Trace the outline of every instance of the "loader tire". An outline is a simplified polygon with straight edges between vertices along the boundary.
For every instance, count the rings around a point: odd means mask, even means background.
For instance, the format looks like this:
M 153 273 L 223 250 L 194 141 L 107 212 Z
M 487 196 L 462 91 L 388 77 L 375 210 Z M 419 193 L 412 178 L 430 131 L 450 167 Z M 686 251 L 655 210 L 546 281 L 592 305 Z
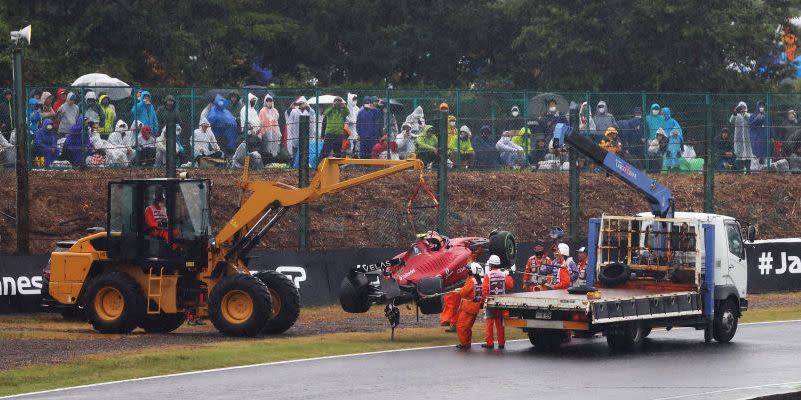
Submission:
M 145 299 L 141 287 L 132 277 L 122 272 L 108 272 L 100 275 L 90 281 L 86 290 L 85 308 L 89 322 L 93 325 L 94 329 L 102 333 L 130 333 L 141 323 L 146 311 Z
M 271 294 L 272 308 L 271 317 L 264 328 L 263 333 L 270 334 L 280 334 L 291 328 L 298 319 L 301 307 L 301 300 L 298 288 L 289 277 L 281 273 L 273 271 L 263 271 L 254 275 L 267 286 Z
M 499 256 L 501 260 L 501 267 L 506 268 L 515 264 L 517 253 L 516 241 L 512 233 L 505 231 L 500 231 L 493 234 L 489 237 L 489 249 L 490 255 L 494 254 Z
M 366 276 L 360 272 L 351 277 L 345 276 L 341 282 L 339 294 L 340 303 L 344 311 L 351 313 L 363 313 L 368 311 L 372 305 L 368 296 L 369 282 Z
M 209 297 L 209 313 L 210 319 L 217 330 L 228 336 L 254 336 L 258 334 L 264 329 L 272 314 L 272 305 L 270 291 L 264 283 L 254 276 L 247 274 L 236 274 L 223 277 L 213 288 Z
M 140 325 L 147 333 L 169 333 L 179 328 L 186 320 L 186 313 L 180 313 L 168 314 L 163 312 L 155 315 L 146 315 L 143 319 Z

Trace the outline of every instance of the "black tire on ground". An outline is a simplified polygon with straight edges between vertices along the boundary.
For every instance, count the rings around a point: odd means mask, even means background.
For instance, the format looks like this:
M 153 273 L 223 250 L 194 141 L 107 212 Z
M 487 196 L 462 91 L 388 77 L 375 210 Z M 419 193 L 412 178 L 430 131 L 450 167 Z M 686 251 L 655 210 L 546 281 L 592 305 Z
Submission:
M 442 280 L 438 277 L 429 277 L 421 279 L 417 282 L 418 300 L 417 304 L 422 314 L 428 315 L 441 313 L 443 309 L 443 295 Z
M 565 332 L 558 330 L 536 329 L 527 332 L 531 343 L 537 350 L 545 352 L 554 352 L 558 351 L 565 337 Z
M 96 330 L 102 333 L 131 333 L 141 322 L 146 310 L 145 299 L 141 287 L 131 276 L 122 272 L 106 272 L 88 282 L 83 302 L 88 320 Z
M 369 282 L 364 273 L 357 273 L 352 277 L 345 276 L 341 282 L 339 296 L 340 303 L 344 311 L 351 313 L 363 313 L 368 311 L 372 305 L 368 296 Z
M 186 313 L 180 313 L 168 314 L 163 312 L 158 314 L 145 315 L 140 325 L 147 333 L 169 333 L 179 328 L 186 320 Z
M 85 310 L 77 306 L 74 307 L 61 309 L 59 312 L 63 319 L 67 321 L 87 321 L 87 316 Z
M 500 256 L 501 262 L 501 266 L 505 268 L 514 264 L 516 259 L 517 253 L 516 241 L 512 233 L 507 231 L 499 231 L 489 237 L 489 253 Z
M 273 271 L 264 271 L 254 275 L 259 279 L 267 286 L 271 294 L 272 306 L 272 313 L 271 318 L 264 328 L 263 333 L 270 334 L 280 334 L 292 327 L 299 317 L 301 306 L 301 301 L 298 289 L 289 277 L 281 273 Z
M 713 322 L 713 337 L 717 342 L 724 343 L 731 341 L 735 334 L 737 329 L 739 315 L 736 303 L 733 299 L 727 299 L 719 304 Z
M 622 332 L 617 332 L 606 335 L 607 343 L 610 349 L 617 352 L 622 352 L 635 350 L 640 347 L 645 336 L 643 334 L 646 330 L 640 322 L 632 322 L 631 323 L 627 323 L 622 326 Z
M 271 296 L 268 288 L 260 279 L 248 274 L 237 274 L 223 277 L 213 288 L 209 297 L 209 316 L 216 329 L 227 336 L 255 336 L 261 332 L 271 317 Z
M 631 273 L 629 268 L 627 265 L 619 263 L 611 263 L 601 270 L 599 276 L 599 280 L 607 287 L 616 287 L 621 285 L 628 281 Z

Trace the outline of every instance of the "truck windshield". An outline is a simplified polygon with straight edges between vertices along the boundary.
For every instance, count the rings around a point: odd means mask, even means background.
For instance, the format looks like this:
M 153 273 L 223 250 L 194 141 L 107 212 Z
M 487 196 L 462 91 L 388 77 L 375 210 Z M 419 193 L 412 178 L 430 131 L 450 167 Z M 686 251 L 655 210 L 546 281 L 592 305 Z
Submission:
M 210 236 L 208 199 L 208 185 L 204 182 L 183 182 L 179 184 L 175 197 L 175 227 L 178 228 L 178 234 L 180 238 L 190 240 L 202 237 Z
M 740 258 L 740 259 L 744 258 L 742 240 L 741 235 L 740 228 L 737 223 L 731 222 L 726 222 L 725 224 L 726 228 L 729 248 L 729 252 L 734 255 Z

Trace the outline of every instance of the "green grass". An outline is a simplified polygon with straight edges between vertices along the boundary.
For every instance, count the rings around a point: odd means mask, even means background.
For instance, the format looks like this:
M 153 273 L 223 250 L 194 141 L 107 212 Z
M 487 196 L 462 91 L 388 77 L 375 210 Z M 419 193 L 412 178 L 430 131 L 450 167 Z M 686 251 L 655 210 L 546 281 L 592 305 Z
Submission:
M 303 337 L 283 337 L 260 339 L 249 341 L 223 342 L 193 346 L 172 346 L 120 353 L 93 355 L 54 365 L 43 365 L 0 371 L 0 395 L 5 395 L 117 380 L 232 366 L 377 351 L 441 345 L 453 345 L 457 342 L 454 334 L 443 334 L 441 328 L 404 328 L 396 331 L 395 341 L 389 341 L 389 331 L 368 333 L 342 333 Z M 740 322 L 758 322 L 789 319 L 801 319 L 801 307 L 748 310 Z M 519 339 L 525 337 L 521 330 L 508 328 L 506 336 L 510 339 Z M 474 331 L 474 342 L 483 337 L 484 323 L 477 321 Z

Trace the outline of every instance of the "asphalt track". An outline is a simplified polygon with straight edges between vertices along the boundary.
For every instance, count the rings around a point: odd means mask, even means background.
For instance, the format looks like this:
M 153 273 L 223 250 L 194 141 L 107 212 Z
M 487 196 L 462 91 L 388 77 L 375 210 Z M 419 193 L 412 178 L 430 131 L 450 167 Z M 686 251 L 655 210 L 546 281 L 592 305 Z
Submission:
M 575 339 L 557 354 L 542 354 L 532 349 L 528 341 L 508 342 L 506 350 L 487 351 L 475 345 L 471 351 L 458 351 L 449 347 L 375 353 L 241 367 L 142 379 L 46 392 L 17 397 L 27 399 L 75 399 L 98 398 L 129 399 L 240 399 L 262 398 L 285 399 L 460 399 L 687 399 L 743 399 L 801 389 L 801 321 L 741 325 L 733 342 L 729 344 L 703 343 L 703 332 L 689 329 L 652 332 L 641 351 L 629 354 L 610 354 L 603 338 L 588 340 Z

